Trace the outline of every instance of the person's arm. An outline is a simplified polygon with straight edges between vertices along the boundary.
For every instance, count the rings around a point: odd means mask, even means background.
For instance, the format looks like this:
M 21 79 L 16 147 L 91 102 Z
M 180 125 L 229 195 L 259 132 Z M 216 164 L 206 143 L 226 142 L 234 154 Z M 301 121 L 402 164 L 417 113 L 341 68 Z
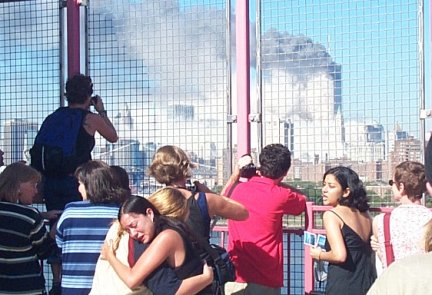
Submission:
M 101 258 L 107 260 L 124 283 L 130 288 L 135 288 L 141 284 L 154 270 L 171 256 L 173 256 L 177 246 L 183 248 L 184 253 L 184 244 L 180 235 L 173 230 L 165 230 L 158 235 L 140 257 L 132 268 L 125 265 L 120 262 L 114 253 L 112 246 L 112 242 L 106 242 L 102 247 L 101 254 Z
M 310 253 L 313 258 L 317 260 L 322 260 L 337 264 L 345 262 L 347 256 L 347 252 L 343 238 L 342 234 L 341 229 L 343 225 L 341 220 L 333 213 L 326 211 L 323 216 L 324 226 L 326 230 L 327 240 L 330 245 L 330 251 L 326 252 L 322 251 L 321 247 L 313 247 L 310 249 Z
M 98 132 L 98 133 L 108 141 L 112 143 L 117 142 L 118 136 L 115 128 L 109 118 L 106 110 L 105 110 L 103 102 L 100 96 L 97 96 L 94 105 L 95 109 L 98 113 L 98 115 L 91 113 L 87 115 L 86 122 L 91 124 L 91 128 Z
M 235 182 L 239 181 L 240 175 L 240 171 L 237 165 L 235 169 L 229 178 L 227 182 L 223 188 L 221 192 L 221 195 L 226 196 L 228 192 L 228 190 Z
M 203 273 L 183 280 L 179 288 L 175 294 L 176 295 L 186 295 L 195 294 L 197 293 L 212 283 L 214 276 L 213 272 L 213 268 L 207 265 L 207 263 L 204 263 L 203 269 Z
M 376 253 L 380 261 L 382 262 L 382 254 L 380 250 L 380 246 L 378 236 L 378 216 L 375 217 L 372 222 L 372 226 L 373 234 L 370 241 L 371 247 Z
M 49 210 L 51 211 L 42 212 L 40 213 L 42 217 L 42 218 L 50 220 L 57 219 L 58 219 L 61 214 L 62 214 L 63 210 Z
M 284 189 L 286 189 L 286 200 L 284 204 L 284 213 L 286 214 L 295 215 L 299 215 L 306 211 L 306 205 L 307 197 L 299 190 L 295 188 L 283 183 L 279 183 L 278 185 Z
M 229 219 L 240 221 L 246 220 L 249 216 L 249 213 L 246 207 L 240 203 L 229 198 L 212 193 L 206 193 L 206 196 L 208 205 L 208 209 L 210 217 L 215 216 L 215 215 Z

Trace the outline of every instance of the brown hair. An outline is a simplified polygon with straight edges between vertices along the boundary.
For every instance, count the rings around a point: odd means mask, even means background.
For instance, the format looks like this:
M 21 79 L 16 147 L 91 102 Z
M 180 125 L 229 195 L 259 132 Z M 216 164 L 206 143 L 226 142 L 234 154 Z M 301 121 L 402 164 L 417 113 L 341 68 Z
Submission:
M 426 184 L 425 169 L 424 165 L 418 162 L 412 161 L 405 161 L 396 166 L 394 175 L 394 179 L 397 185 L 403 182 L 404 186 L 404 192 L 410 200 L 414 201 L 422 198 L 422 194 L 426 191 Z
M 148 174 L 156 179 L 160 183 L 164 184 L 169 185 L 177 181 L 190 178 L 192 175 L 191 169 L 197 167 L 191 161 L 187 154 L 180 148 L 175 146 L 168 145 L 162 147 L 158 149 L 153 158 L 153 160 L 148 170 Z
M 0 200 L 14 203 L 18 201 L 19 195 L 19 188 L 21 184 L 31 181 L 40 182 L 41 176 L 39 172 L 33 168 L 24 164 L 20 162 L 9 164 L 0 175 Z
M 116 204 L 120 205 L 131 193 L 122 188 L 119 180 L 113 174 L 111 167 L 106 164 L 105 162 L 96 160 L 91 160 L 79 166 L 75 172 L 75 175 L 79 182 L 83 183 L 89 200 L 91 203 L 106 204 Z

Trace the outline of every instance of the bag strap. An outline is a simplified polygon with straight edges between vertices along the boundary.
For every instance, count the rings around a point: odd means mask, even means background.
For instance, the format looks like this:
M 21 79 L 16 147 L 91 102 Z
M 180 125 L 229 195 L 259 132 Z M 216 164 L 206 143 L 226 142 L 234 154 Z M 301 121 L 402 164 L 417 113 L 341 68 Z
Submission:
M 383 229 L 384 233 L 384 241 L 386 258 L 387 268 L 394 260 L 394 254 L 392 245 L 391 241 L 390 228 L 390 219 L 391 213 L 385 213 L 384 216 L 384 225 Z

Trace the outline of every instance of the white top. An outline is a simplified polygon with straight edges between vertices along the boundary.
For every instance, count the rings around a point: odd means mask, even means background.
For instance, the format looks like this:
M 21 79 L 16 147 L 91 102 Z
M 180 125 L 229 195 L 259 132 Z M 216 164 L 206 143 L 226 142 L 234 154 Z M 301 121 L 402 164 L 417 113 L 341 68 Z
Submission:
M 424 225 L 432 218 L 432 214 L 431 210 L 421 205 L 413 204 L 402 204 L 393 210 L 390 217 L 390 236 L 394 254 L 395 261 L 414 254 L 425 253 L 423 243 Z M 383 218 L 384 214 L 380 214 L 376 216 L 378 228 L 378 240 L 380 244 L 380 251 L 382 254 L 382 263 L 384 269 L 387 265 L 386 260 L 384 241 L 384 227 Z

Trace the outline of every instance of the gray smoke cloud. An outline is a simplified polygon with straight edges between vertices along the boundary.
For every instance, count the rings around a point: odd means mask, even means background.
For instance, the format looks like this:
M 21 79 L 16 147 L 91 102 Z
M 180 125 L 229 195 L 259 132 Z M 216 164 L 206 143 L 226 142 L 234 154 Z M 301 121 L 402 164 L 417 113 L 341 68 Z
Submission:
M 264 33 L 262 37 L 262 66 L 263 70 L 283 70 L 304 80 L 314 74 L 325 72 L 331 74 L 335 73 L 335 67 L 337 67 L 332 58 L 323 45 L 318 43 L 314 43 L 311 38 L 300 35 L 294 36 L 286 32 L 282 32 L 272 29 Z

